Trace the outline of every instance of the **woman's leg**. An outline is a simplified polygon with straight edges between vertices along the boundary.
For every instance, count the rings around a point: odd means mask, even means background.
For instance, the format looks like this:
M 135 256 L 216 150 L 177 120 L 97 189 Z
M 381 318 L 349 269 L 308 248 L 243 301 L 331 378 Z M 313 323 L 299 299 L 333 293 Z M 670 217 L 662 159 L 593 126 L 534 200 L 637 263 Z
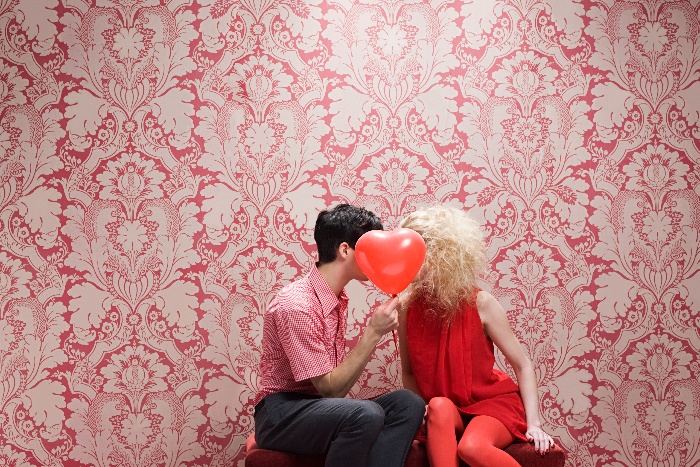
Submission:
M 457 452 L 460 458 L 466 462 L 472 467 L 487 467 L 491 466 L 508 467 L 520 467 L 520 464 L 502 449 L 514 441 L 514 437 L 500 421 L 490 416 L 481 415 L 475 417 L 469 422 L 459 443 Z
M 461 415 L 452 401 L 444 397 L 435 397 L 429 401 L 426 416 L 426 446 L 430 467 L 458 467 L 459 461 L 457 454 L 457 440 L 465 428 Z

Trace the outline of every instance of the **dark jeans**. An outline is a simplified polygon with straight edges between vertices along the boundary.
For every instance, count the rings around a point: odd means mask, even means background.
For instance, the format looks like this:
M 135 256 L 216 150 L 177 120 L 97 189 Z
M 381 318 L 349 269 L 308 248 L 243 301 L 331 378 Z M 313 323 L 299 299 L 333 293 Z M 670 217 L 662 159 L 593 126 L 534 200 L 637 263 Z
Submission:
M 327 453 L 325 465 L 331 467 L 361 467 L 365 466 L 388 467 L 402 467 L 413 439 L 422 422 L 425 410 L 425 403 L 419 396 L 407 390 L 398 390 L 371 400 L 343 398 L 322 398 L 296 393 L 277 393 L 266 396 L 256 407 L 255 420 L 255 439 L 260 448 L 302 454 L 320 454 Z

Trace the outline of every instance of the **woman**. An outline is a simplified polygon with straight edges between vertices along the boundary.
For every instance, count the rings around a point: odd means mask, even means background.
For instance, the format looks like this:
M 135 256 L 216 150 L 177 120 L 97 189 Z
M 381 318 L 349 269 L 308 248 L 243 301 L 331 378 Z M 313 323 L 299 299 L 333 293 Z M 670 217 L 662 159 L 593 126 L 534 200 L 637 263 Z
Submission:
M 426 445 L 431 467 L 458 466 L 460 458 L 473 467 L 486 466 L 519 466 L 517 462 L 502 449 L 516 440 L 533 442 L 539 454 L 547 453 L 554 442 L 541 428 L 536 377 L 532 364 L 512 332 L 504 310 L 492 295 L 477 288 L 476 281 L 485 269 L 485 246 L 479 224 L 459 209 L 437 206 L 414 212 L 401 223 L 402 227 L 413 229 L 423 236 L 427 249 L 425 261 L 416 279 L 403 296 L 399 331 L 403 381 L 406 388 L 415 392 L 428 402 L 426 417 Z M 506 374 L 494 368 L 494 344 L 498 347 L 514 369 L 519 386 Z

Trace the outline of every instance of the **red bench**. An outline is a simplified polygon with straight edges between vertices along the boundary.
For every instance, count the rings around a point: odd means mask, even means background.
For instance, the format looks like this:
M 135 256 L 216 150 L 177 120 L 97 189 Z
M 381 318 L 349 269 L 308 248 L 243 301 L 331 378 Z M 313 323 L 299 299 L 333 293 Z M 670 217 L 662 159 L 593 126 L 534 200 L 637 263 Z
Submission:
M 259 448 L 256 443 L 252 433 L 248 438 L 246 444 L 246 450 L 245 467 L 324 467 L 325 456 L 310 456 L 273 451 Z M 535 451 L 533 444 L 523 443 L 514 443 L 504 449 L 524 467 L 563 467 L 565 463 L 565 451 L 560 447 L 555 445 L 548 454 L 542 456 Z M 406 467 L 428 467 L 429 465 L 424 444 L 418 441 L 414 441 L 404 465 Z

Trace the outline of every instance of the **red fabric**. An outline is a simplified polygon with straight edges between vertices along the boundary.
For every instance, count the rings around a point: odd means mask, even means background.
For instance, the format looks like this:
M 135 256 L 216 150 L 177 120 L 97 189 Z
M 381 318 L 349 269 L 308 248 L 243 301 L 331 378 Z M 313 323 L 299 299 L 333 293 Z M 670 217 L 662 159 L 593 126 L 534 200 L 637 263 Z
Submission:
M 338 298 L 314 265 L 307 275 L 283 288 L 271 302 L 264 317 L 261 359 L 260 363 L 261 377 L 260 389 L 254 401 L 254 405 L 268 394 L 284 391 L 309 393 L 319 395 L 309 378 L 329 373 L 345 358 L 345 334 L 347 326 L 348 299 L 344 290 Z
M 252 433 L 246 445 L 245 467 L 324 467 L 325 456 L 306 456 L 262 449 L 258 448 Z M 565 451 L 560 447 L 555 445 L 547 455 L 542 456 L 537 454 L 532 443 L 514 443 L 503 450 L 509 454 L 523 467 L 565 467 Z M 414 441 L 403 467 L 430 467 L 424 443 Z M 238 463 L 234 462 L 226 467 L 236 467 Z M 466 466 L 463 462 L 459 466 Z
M 284 453 L 279 451 L 260 449 L 255 442 L 253 433 L 248 438 L 246 444 L 246 448 L 245 467 L 325 467 L 325 455 L 317 455 L 313 456 L 288 453 Z M 235 467 L 233 464 L 227 467 Z
M 434 397 L 448 397 L 463 415 L 489 415 L 502 422 L 514 437 L 526 442 L 526 427 L 524 407 L 516 384 L 508 375 L 494 368 L 495 360 L 493 342 L 486 338 L 476 306 L 468 305 L 458 314 L 449 325 L 424 313 L 425 305 L 418 300 L 408 309 L 407 322 L 407 343 L 410 362 L 421 395 L 428 401 Z

